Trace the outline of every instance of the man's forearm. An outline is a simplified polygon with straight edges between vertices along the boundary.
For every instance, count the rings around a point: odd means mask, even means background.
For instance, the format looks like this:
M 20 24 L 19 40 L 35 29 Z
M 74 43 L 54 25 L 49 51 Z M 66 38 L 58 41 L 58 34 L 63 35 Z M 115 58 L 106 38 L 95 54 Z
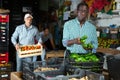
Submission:
M 12 36 L 11 41 L 13 44 L 14 45 L 18 44 L 16 43 L 18 42 L 14 39 L 13 38 Z
M 75 44 L 75 39 L 71 40 L 68 40 L 67 42 L 67 46 L 69 46 Z
M 74 44 L 81 44 L 80 39 L 81 38 L 74 38 L 76 39 L 69 40 L 65 40 L 64 39 L 63 44 L 65 47 L 70 46 Z

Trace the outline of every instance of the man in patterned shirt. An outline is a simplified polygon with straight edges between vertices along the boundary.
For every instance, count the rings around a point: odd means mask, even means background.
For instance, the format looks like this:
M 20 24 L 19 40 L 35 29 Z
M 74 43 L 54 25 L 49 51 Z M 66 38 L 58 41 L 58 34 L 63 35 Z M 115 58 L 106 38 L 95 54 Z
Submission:
M 77 17 L 74 19 L 67 21 L 64 25 L 63 34 L 63 38 L 62 42 L 65 47 L 73 53 L 73 52 L 76 53 L 87 53 L 87 52 L 82 46 L 80 40 L 81 37 L 85 35 L 88 37 L 86 41 L 86 43 L 88 43 L 92 42 L 93 46 L 94 46 L 94 50 L 97 49 L 98 45 L 97 37 L 96 32 L 96 27 L 94 25 L 87 21 L 88 13 L 89 13 L 89 9 L 87 4 L 83 2 L 82 2 L 78 4 L 77 9 Z

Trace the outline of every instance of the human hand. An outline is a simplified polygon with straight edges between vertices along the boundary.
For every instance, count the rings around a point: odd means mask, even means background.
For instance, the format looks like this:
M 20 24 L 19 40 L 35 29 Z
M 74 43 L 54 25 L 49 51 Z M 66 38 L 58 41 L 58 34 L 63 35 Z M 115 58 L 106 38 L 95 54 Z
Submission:
M 81 44 L 80 39 L 81 38 L 75 38 L 74 40 L 74 44 Z
M 17 51 L 20 47 L 19 44 L 16 44 L 15 47 Z

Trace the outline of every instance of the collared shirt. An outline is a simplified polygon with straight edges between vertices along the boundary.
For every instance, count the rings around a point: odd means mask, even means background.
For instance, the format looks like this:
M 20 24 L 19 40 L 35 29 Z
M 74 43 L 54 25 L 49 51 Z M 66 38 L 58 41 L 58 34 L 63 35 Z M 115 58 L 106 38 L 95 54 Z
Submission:
M 75 44 L 68 46 L 67 45 L 68 40 L 71 40 L 76 38 L 80 38 L 85 35 L 89 36 L 88 37 L 86 41 L 86 43 L 88 43 L 92 42 L 95 50 L 98 46 L 98 43 L 97 38 L 96 29 L 94 25 L 87 21 L 82 25 L 82 28 L 80 24 L 80 23 L 76 17 L 75 19 L 68 21 L 64 24 L 63 34 L 63 38 L 62 42 L 65 47 L 72 52 L 77 53 L 87 53 L 87 52 L 82 46 L 82 45 Z
M 11 40 L 14 45 L 18 43 L 20 44 L 21 45 L 28 45 L 35 44 L 35 39 L 37 39 L 39 43 L 40 42 L 41 44 L 42 41 L 39 35 L 38 29 L 34 26 L 32 25 L 28 28 L 24 25 L 26 24 L 22 24 L 22 25 L 17 26 L 11 38 Z M 17 41 L 18 38 L 18 42 Z

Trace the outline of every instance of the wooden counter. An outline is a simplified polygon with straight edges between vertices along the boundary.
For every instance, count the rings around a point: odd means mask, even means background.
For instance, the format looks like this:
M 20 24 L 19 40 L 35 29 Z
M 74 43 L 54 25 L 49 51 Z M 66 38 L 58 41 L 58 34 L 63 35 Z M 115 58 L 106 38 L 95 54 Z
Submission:
M 46 59 L 54 57 L 64 57 L 64 50 L 59 50 L 57 51 L 52 51 L 46 52 Z
M 109 48 L 99 48 L 98 47 L 97 52 L 101 52 L 107 54 L 112 54 L 113 55 L 120 54 L 120 50 Z

